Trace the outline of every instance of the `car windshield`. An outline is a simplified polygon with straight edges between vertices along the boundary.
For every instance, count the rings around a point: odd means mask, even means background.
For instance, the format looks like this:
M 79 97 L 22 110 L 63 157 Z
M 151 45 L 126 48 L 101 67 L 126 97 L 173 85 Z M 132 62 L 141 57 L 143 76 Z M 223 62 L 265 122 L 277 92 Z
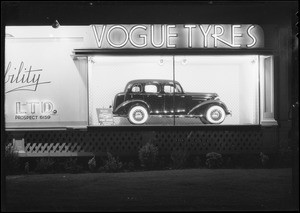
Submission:
M 181 86 L 177 83 L 176 84 L 175 83 L 176 87 L 175 93 L 183 93 L 183 90 Z

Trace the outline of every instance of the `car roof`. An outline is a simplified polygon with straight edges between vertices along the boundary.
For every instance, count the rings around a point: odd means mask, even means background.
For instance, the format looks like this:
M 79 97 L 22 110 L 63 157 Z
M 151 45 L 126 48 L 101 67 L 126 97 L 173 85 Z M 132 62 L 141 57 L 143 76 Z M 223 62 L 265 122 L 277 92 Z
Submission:
M 172 82 L 173 84 L 173 80 L 161 79 L 137 79 L 133 80 L 129 82 L 128 83 L 128 84 L 143 83 L 162 83 L 164 84 Z M 176 81 L 175 81 L 175 83 L 180 83 Z

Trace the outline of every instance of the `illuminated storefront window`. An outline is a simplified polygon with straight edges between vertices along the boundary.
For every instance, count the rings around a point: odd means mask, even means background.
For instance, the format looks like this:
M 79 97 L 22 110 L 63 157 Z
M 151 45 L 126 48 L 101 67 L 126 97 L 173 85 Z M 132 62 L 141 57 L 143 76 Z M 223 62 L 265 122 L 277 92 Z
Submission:
M 126 114 L 130 112 L 128 108 L 125 114 L 119 114 L 113 112 L 114 104 L 118 106 L 125 104 L 137 105 L 142 104 L 139 100 L 147 101 L 150 117 L 144 125 L 204 125 L 198 114 L 187 115 L 189 110 L 198 104 L 192 103 L 190 99 L 202 103 L 204 95 L 217 94 L 218 98 L 226 105 L 231 114 L 226 116 L 221 125 L 243 125 L 276 124 L 272 111 L 274 103 L 272 101 L 273 89 L 270 84 L 266 85 L 264 82 L 272 81 L 273 68 L 268 65 L 259 64 L 265 62 L 260 59 L 264 57 L 273 58 L 270 56 L 248 55 L 240 56 L 236 55 L 228 56 L 179 56 L 95 56 L 90 58 L 89 73 L 90 80 L 89 81 L 90 94 L 89 105 L 89 125 L 100 125 L 104 123 L 99 121 L 99 117 L 109 117 L 112 123 L 106 122 L 107 125 L 132 125 Z M 137 84 L 133 85 L 134 93 L 124 90 L 127 83 L 133 80 L 140 81 L 140 84 L 144 84 L 145 79 L 149 79 L 149 82 L 154 82 L 162 80 L 169 80 L 171 84 L 163 84 L 159 91 L 155 90 L 156 94 L 150 94 L 151 85 L 145 85 L 144 90 Z M 178 82 L 183 90 L 179 97 L 173 89 L 170 95 L 169 88 L 173 81 Z M 124 101 L 120 102 L 114 101 L 121 95 Z M 177 114 L 175 110 L 181 110 L 186 113 Z M 272 119 L 273 122 L 265 123 L 266 119 Z M 106 110 L 104 115 L 98 114 L 102 110 Z M 266 71 L 262 70 L 262 66 L 270 70 Z

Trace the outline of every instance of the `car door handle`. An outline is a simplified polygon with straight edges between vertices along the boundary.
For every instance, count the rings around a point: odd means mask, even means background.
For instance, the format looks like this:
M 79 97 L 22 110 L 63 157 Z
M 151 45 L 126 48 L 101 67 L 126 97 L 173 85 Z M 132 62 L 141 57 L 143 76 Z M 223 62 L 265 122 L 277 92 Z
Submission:
M 162 95 L 158 95 L 157 97 L 162 97 Z
M 179 97 L 184 98 L 186 97 L 183 95 Z

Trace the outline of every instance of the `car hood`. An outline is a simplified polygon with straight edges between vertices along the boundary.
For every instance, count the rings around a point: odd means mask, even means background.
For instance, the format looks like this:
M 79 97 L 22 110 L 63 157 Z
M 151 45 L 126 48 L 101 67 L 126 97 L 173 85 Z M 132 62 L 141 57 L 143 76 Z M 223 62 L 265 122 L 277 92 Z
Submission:
M 218 96 L 216 93 L 207 93 L 191 92 L 187 92 L 186 95 L 192 97 L 193 100 L 200 100 L 198 101 L 206 100 L 214 98 Z

